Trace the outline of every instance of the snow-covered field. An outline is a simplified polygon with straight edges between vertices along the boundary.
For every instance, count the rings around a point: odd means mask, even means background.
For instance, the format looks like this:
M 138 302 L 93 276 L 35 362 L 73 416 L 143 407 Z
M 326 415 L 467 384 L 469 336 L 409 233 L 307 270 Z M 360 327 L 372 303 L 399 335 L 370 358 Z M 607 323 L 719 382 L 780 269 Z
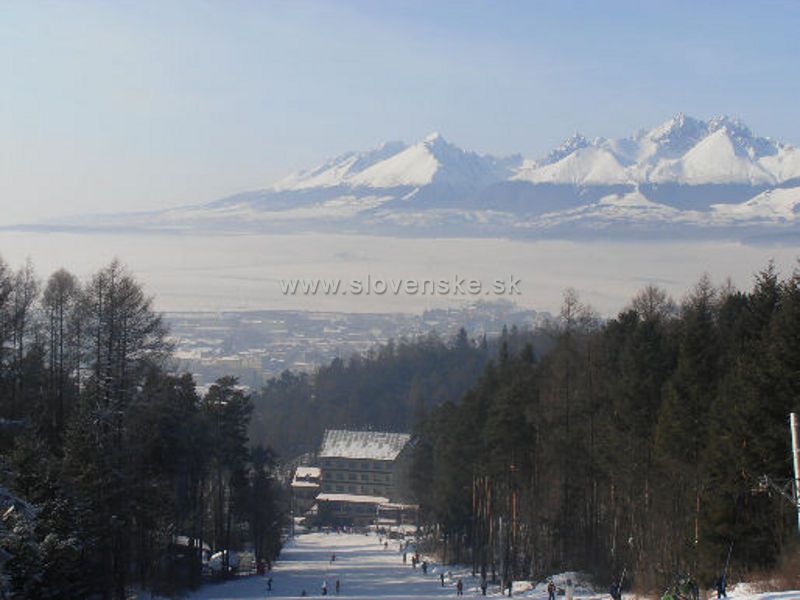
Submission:
M 327 582 L 329 596 L 336 596 L 335 583 L 338 578 L 341 585 L 340 598 L 391 598 L 395 600 L 427 599 L 456 596 L 455 584 L 458 578 L 464 579 L 464 597 L 480 596 L 477 580 L 464 568 L 444 567 L 446 585 L 441 587 L 440 574 L 443 568 L 433 563 L 425 576 L 420 568 L 414 569 L 408 564 L 404 565 L 397 541 L 390 541 L 390 548 L 385 550 L 374 535 L 312 533 L 299 536 L 288 544 L 272 572 L 273 586 L 271 594 L 267 590 L 267 577 L 256 576 L 242 577 L 225 583 L 206 585 L 188 598 L 195 600 L 250 600 L 270 598 L 297 598 L 305 590 L 308 597 L 321 597 L 322 583 Z M 762 594 L 752 592 L 742 585 L 741 591 L 735 590 L 728 596 L 732 600 L 800 600 L 800 591 Z M 532 589 L 524 582 L 516 582 L 514 596 L 544 600 L 548 597 L 543 583 Z M 581 600 L 606 599 L 607 595 L 578 587 L 575 597 Z M 496 587 L 489 590 L 488 596 L 500 597 L 500 589 Z M 561 586 L 563 576 L 558 576 L 555 582 Z M 335 562 L 330 561 L 335 552 Z
M 271 595 L 267 592 L 267 577 L 243 577 L 227 583 L 206 586 L 189 597 L 195 600 L 227 600 L 298 597 L 305 591 L 309 597 L 320 597 L 323 583 L 327 582 L 329 596 L 335 596 L 335 583 L 338 578 L 342 587 L 338 597 L 379 598 L 391 598 L 395 600 L 409 600 L 456 596 L 456 582 L 459 577 L 463 579 L 465 596 L 479 596 L 478 581 L 465 569 L 445 567 L 445 587 L 441 586 L 440 575 L 442 567 L 432 563 L 425 575 L 420 567 L 412 569 L 410 561 L 404 565 L 398 541 L 390 541 L 389 549 L 384 549 L 375 535 L 310 533 L 298 536 L 286 546 L 272 572 L 273 583 Z M 499 588 L 490 591 L 490 595 L 499 596 Z M 589 596 L 583 594 L 583 598 L 599 598 L 599 595 Z M 330 559 L 335 552 L 335 562 Z

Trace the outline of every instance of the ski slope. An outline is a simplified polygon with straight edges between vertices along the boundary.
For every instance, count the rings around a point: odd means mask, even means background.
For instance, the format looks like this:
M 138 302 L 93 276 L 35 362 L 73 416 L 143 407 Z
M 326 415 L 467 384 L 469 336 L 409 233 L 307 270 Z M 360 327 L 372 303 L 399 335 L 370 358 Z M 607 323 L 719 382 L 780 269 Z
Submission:
M 445 567 L 445 588 L 441 587 L 440 579 L 441 567 L 433 562 L 425 576 L 422 571 L 403 564 L 398 542 L 390 540 L 388 550 L 383 548 L 375 535 L 311 533 L 299 536 L 287 544 L 272 571 L 273 589 L 271 593 L 267 593 L 267 577 L 249 576 L 218 584 L 208 584 L 188 597 L 194 600 L 263 600 L 267 598 L 298 598 L 305 589 L 308 598 L 320 598 L 323 581 L 328 581 L 328 597 L 335 597 L 335 582 L 338 577 L 341 584 L 340 598 L 355 598 L 405 600 L 422 600 L 456 596 L 455 582 L 460 576 L 464 583 L 464 597 L 481 597 L 477 579 L 472 577 L 466 568 Z M 800 592 L 752 593 L 743 586 L 741 593 L 735 590 L 727 596 L 732 600 L 800 600 Z M 546 588 L 542 583 L 531 590 L 526 582 L 516 582 L 514 596 L 542 600 L 547 598 Z M 608 595 L 577 587 L 575 598 L 580 600 L 606 600 Z M 499 586 L 489 589 L 488 596 L 500 598 Z M 564 575 L 555 576 L 556 583 L 562 587 Z M 333 552 L 336 556 L 335 562 L 330 562 Z M 634 596 L 625 594 L 626 600 Z

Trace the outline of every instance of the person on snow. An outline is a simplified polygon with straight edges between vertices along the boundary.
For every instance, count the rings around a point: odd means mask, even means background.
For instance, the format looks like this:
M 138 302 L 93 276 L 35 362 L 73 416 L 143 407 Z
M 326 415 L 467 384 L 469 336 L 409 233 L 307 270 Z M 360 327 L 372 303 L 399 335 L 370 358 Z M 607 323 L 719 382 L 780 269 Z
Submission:
M 440 577 L 441 587 L 444 587 L 444 574 L 443 570 L 440 574 Z
M 406 564 L 407 562 L 407 553 L 405 552 L 403 552 L 403 564 Z
M 727 598 L 726 590 L 727 586 L 726 574 L 721 574 L 717 580 L 716 583 L 717 598 L 723 598 L 723 597 Z
M 335 562 L 336 558 L 336 556 L 334 552 L 331 556 L 330 562 L 332 563 Z
M 617 583 L 613 583 L 610 587 L 609 591 L 610 597 L 611 595 L 612 600 L 620 600 L 621 596 L 620 589 Z
M 340 591 L 340 580 L 337 578 L 335 582 L 335 594 L 338 595 L 339 595 Z
M 423 561 L 421 567 L 422 565 L 423 574 L 427 574 L 428 563 L 425 561 Z
M 321 595 L 326 596 L 328 591 L 327 582 L 328 581 L 324 580 L 322 586 L 321 591 Z
M 487 583 L 486 577 L 484 574 L 481 578 L 480 585 L 482 596 L 486 596 L 487 586 L 488 588 Z
M 555 600 L 556 594 L 556 586 L 551 578 L 548 583 L 547 588 L 548 596 L 548 600 Z
M 463 596 L 463 581 L 459 578 L 456 585 L 457 591 L 457 596 Z
M 271 576 L 270 576 L 267 581 L 267 591 L 270 592 L 272 591 L 272 584 L 273 580 Z
M 699 600 L 700 594 L 699 586 L 695 580 L 691 577 L 689 577 L 687 584 L 689 596 L 692 600 Z M 619 600 L 621 600 L 621 592 Z

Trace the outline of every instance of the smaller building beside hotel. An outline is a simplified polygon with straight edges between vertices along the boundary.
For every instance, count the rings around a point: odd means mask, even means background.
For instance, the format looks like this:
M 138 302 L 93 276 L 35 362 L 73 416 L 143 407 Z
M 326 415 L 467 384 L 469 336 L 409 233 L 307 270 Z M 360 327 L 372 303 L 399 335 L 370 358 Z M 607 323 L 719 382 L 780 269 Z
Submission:
M 292 503 L 293 514 L 298 517 L 304 516 L 312 507 L 320 490 L 320 484 L 321 472 L 318 467 L 313 467 L 301 466 L 296 469 L 291 483 Z

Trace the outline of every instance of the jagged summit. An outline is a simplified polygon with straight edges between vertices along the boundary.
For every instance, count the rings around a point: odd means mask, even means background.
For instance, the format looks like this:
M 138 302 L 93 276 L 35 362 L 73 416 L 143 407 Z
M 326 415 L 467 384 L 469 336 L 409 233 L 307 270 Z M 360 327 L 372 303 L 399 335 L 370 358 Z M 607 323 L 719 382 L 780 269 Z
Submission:
M 554 163 L 582 148 L 589 146 L 590 142 L 580 133 L 576 131 L 573 135 L 566 139 L 560 146 L 553 150 L 543 159 L 537 162 L 540 166 Z
M 428 145 L 432 145 L 438 143 L 447 143 L 447 142 L 439 131 L 433 131 L 423 138 L 422 142 Z

